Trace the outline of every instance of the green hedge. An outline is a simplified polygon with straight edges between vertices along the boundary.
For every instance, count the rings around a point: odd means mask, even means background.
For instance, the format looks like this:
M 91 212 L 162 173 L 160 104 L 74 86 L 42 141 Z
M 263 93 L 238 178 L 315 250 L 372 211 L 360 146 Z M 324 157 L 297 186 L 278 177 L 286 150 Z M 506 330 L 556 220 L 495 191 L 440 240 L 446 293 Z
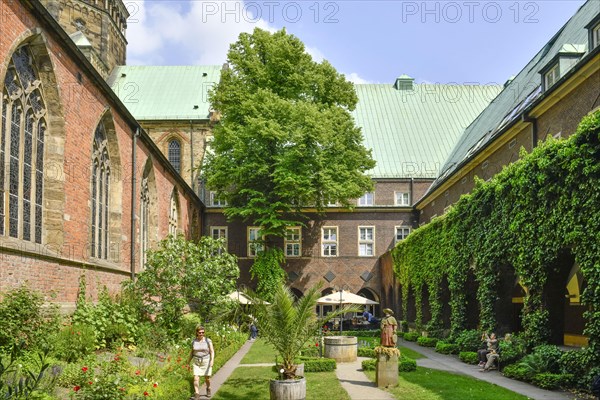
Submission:
M 297 362 L 300 363 L 304 363 L 304 372 L 325 372 L 334 371 L 336 368 L 336 360 L 327 358 L 303 357 L 298 357 Z
M 378 337 L 382 334 L 380 329 L 376 329 L 374 330 L 355 330 L 343 331 L 342 334 L 343 336 L 372 337 Z
M 357 353 L 358 356 L 361 357 L 366 357 L 375 358 L 376 356 L 374 349 L 370 348 L 366 348 L 362 347 L 364 348 L 358 348 Z
M 465 363 L 475 365 L 479 363 L 478 356 L 479 355 L 475 352 L 460 352 L 459 355 L 459 359 Z
M 533 377 L 532 381 L 535 385 L 547 390 L 553 390 L 558 389 L 566 385 L 573 380 L 573 376 L 570 374 L 541 373 L 540 373 Z
M 442 354 L 458 354 L 459 350 L 457 345 L 455 344 L 438 341 L 435 347 L 435 351 Z
M 576 133 L 565 140 L 548 140 L 540 143 L 528 154 L 523 151 L 520 160 L 506 166 L 488 182 L 477 178 L 474 189 L 453 205 L 447 213 L 416 229 L 404 240 L 399 242 L 392 252 L 395 272 L 402 289 L 403 311 L 406 316 L 409 293 L 414 295 L 417 314 L 414 322 L 417 327 L 423 327 L 423 290 L 426 286 L 432 321 L 441 321 L 442 296 L 441 291 L 442 282 L 447 279 L 450 292 L 450 327 L 452 337 L 467 327 L 468 281 L 475 280 L 478 286 L 479 324 L 482 330 L 493 331 L 497 326 L 496 300 L 500 286 L 498 281 L 504 272 L 514 273 L 527 289 L 522 316 L 523 338 L 527 348 L 547 342 L 551 332 L 550 314 L 545 302 L 545 284 L 557 274 L 553 266 L 561 255 L 567 252 L 573 255 L 587 284 L 581 299 L 583 305 L 587 307 L 585 333 L 589 338 L 593 365 L 600 365 L 600 307 L 589 308 L 600 303 L 600 275 L 597 267 L 600 263 L 597 234 L 600 230 L 600 155 L 600 110 L 583 119 Z M 503 272 L 498 266 L 506 266 Z
M 403 334 L 403 336 L 405 340 L 413 342 L 416 342 L 420 336 L 417 332 L 408 332 Z
M 401 356 L 398 363 L 398 368 L 399 372 L 411 372 L 416 370 L 417 366 L 416 361 L 408 357 Z M 369 359 L 367 360 L 363 360 L 361 364 L 364 371 L 372 371 L 376 370 L 376 366 L 377 360 L 375 359 Z
M 429 337 L 425 337 L 421 336 L 422 337 L 418 337 L 417 342 L 418 345 L 425 347 L 436 347 L 436 345 L 438 341 L 438 339 Z

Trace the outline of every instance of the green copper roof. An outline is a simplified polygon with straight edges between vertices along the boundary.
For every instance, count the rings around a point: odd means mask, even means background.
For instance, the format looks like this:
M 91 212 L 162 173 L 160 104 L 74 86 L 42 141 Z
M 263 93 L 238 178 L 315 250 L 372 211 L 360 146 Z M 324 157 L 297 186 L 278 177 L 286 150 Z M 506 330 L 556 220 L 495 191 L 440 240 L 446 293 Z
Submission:
M 213 65 L 207 66 L 120 66 L 115 68 L 108 79 L 108 83 L 123 103 L 137 120 L 173 120 L 208 119 L 210 110 L 207 92 L 219 81 L 221 66 Z
M 358 126 L 362 128 L 365 146 L 373 150 L 373 157 L 377 162 L 377 166 L 368 173 L 374 178 L 435 178 L 438 174 L 441 166 L 462 132 L 497 95 L 501 91 L 501 86 L 422 84 L 414 84 L 412 89 L 398 90 L 391 84 L 359 84 L 355 85 L 359 101 L 353 115 Z
M 522 114 L 544 95 L 541 89 L 542 76 L 540 72 L 552 62 L 559 53 L 579 53 L 583 57 L 588 53 L 588 31 L 585 27 L 600 14 L 600 2 L 596 0 L 588 0 L 573 16 L 511 81 L 507 83 L 505 88 L 498 96 L 463 133 L 450 153 L 441 170 L 441 174 L 429 189 L 428 193 L 433 191 L 458 169 L 481 151 L 508 127 L 521 118 Z M 561 77 L 568 71 L 560 71 Z

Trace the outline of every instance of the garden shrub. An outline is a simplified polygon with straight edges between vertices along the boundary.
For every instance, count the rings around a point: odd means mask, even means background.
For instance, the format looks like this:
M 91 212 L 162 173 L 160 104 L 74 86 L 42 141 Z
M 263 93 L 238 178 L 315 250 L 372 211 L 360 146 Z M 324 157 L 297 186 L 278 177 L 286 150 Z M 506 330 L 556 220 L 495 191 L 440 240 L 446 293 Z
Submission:
M 28 399 L 39 398 L 44 395 L 44 392 L 51 392 L 55 385 L 57 374 L 51 369 L 47 350 L 43 352 L 36 352 L 24 353 L 25 343 L 21 342 L 20 344 L 12 344 L 9 356 L 3 358 L 0 352 L 0 398 L 7 399 Z
M 531 369 L 524 365 L 520 363 L 515 363 L 517 364 L 512 364 L 507 366 L 503 368 L 502 373 L 505 376 L 509 378 L 529 382 L 534 375 L 531 370 Z
M 458 345 L 455 344 L 438 341 L 435 348 L 435 351 L 442 354 L 458 354 Z
M 455 342 L 458 346 L 460 352 L 475 352 L 482 347 L 481 333 L 476 330 L 466 330 L 459 333 L 456 338 Z
M 507 365 L 513 364 L 521 359 L 526 353 L 526 349 L 525 344 L 519 336 L 515 334 L 516 335 L 511 335 L 510 340 L 500 340 L 499 343 L 502 364 Z
M 562 387 L 573 379 L 573 375 L 568 374 L 542 373 L 533 376 L 532 383 L 541 388 L 548 390 L 553 390 L 558 389 Z
M 572 374 L 574 378 L 569 384 L 580 389 L 587 389 L 589 385 L 589 381 L 588 374 L 592 368 L 591 367 L 590 362 L 591 356 L 589 348 L 564 351 L 559 362 L 561 372 Z
M 430 337 L 426 337 L 423 336 L 419 337 L 418 336 L 417 343 L 419 345 L 425 347 L 435 347 L 438 341 L 438 339 Z
M 366 360 L 363 360 L 361 363 L 362 369 L 365 371 L 372 371 L 376 370 L 376 366 L 377 360 L 375 359 L 370 359 Z
M 342 334 L 343 336 L 372 337 L 380 337 L 381 333 L 381 329 L 375 329 L 373 330 L 353 330 L 343 331 Z
M 73 362 L 93 353 L 96 348 L 96 339 L 95 330 L 89 326 L 81 324 L 73 324 L 62 328 L 56 335 L 54 341 L 54 355 L 60 360 L 68 362 Z
M 399 372 L 411 372 L 416 370 L 417 366 L 416 361 L 408 357 L 401 356 L 399 360 L 398 367 Z M 372 371 L 376 369 L 376 365 L 377 361 L 376 359 L 369 359 L 361 362 L 363 370 L 368 371 Z
M 419 333 L 415 332 L 408 332 L 403 334 L 403 336 L 405 340 L 413 342 L 416 342 L 420 336 Z
M 409 324 L 407 320 L 404 320 L 400 321 L 400 327 L 399 325 L 400 331 L 400 332 L 405 333 L 409 331 Z
M 459 353 L 459 359 L 463 362 L 469 364 L 475 365 L 479 363 L 478 355 L 477 352 L 473 352 L 463 351 Z
M 561 349 L 557 346 L 553 345 L 541 345 L 533 348 L 533 354 L 537 355 L 542 361 L 539 366 L 539 372 L 560 373 L 560 361 L 563 353 Z
M 44 307 L 44 299 L 41 293 L 30 289 L 26 284 L 19 287 L 5 292 L 0 303 L 0 350 L 12 348 L 12 344 L 24 342 L 26 348 L 35 348 L 39 349 L 52 344 L 47 341 L 52 334 L 58 331 L 60 319 L 57 306 Z
M 336 362 L 334 359 L 313 357 L 298 357 L 297 360 L 298 363 L 304 363 L 304 372 L 328 372 L 336 370 Z
M 416 361 L 411 358 L 403 356 L 402 355 L 399 361 L 399 367 L 398 365 L 399 372 L 409 372 L 416 371 L 417 365 Z
M 357 355 L 360 357 L 366 357 L 375 358 L 376 356 L 374 349 L 370 348 L 362 347 L 361 349 L 360 346 L 357 350 Z

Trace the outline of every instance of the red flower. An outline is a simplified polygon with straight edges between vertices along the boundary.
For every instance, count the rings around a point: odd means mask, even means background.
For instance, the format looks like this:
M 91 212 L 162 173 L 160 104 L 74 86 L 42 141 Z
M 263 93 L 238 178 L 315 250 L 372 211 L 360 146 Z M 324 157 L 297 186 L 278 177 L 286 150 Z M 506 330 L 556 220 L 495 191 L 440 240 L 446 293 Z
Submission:
M 88 370 L 88 368 L 84 366 L 84 368 L 83 366 L 81 370 L 84 372 L 87 372 Z
M 80 390 L 80 386 L 76 386 L 72 389 L 76 392 Z
M 140 370 L 136 370 L 135 375 L 140 375 L 141 371 L 140 373 Z
M 159 384 L 155 383 L 153 385 L 154 388 L 158 387 L 158 385 Z
M 146 390 L 143 394 L 145 396 L 149 396 L 149 394 Z
M 118 361 L 119 360 L 119 356 L 115 356 L 114 359 L 114 361 Z
M 91 381 L 89 381 L 88 384 L 91 385 L 94 383 Z
M 315 346 L 318 347 L 319 345 L 318 341 L 317 343 L 316 341 Z
M 124 386 L 123 388 L 122 386 L 119 390 L 124 392 L 125 390 Z

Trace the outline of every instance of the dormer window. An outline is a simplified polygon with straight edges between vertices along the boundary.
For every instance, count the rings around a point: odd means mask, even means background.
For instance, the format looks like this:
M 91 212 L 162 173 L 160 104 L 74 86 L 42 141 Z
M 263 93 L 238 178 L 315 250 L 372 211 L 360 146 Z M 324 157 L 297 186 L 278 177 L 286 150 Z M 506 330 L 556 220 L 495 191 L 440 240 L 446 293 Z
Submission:
M 597 47 L 600 46 L 600 15 L 598 15 L 588 23 L 585 27 L 589 33 L 589 45 L 590 52 Z
M 550 89 L 572 69 L 586 52 L 586 45 L 582 44 L 563 44 L 554 57 L 547 62 L 544 68 L 539 71 L 542 77 L 542 86 L 544 92 Z
M 544 75 L 544 85 L 545 89 L 547 89 L 551 87 L 558 81 L 560 77 L 559 69 L 559 65 L 557 62 L 555 65 L 551 67 L 549 71 Z
M 591 34 L 592 32 L 592 44 L 591 49 L 595 48 L 600 45 L 600 23 L 599 23 L 592 29 Z

